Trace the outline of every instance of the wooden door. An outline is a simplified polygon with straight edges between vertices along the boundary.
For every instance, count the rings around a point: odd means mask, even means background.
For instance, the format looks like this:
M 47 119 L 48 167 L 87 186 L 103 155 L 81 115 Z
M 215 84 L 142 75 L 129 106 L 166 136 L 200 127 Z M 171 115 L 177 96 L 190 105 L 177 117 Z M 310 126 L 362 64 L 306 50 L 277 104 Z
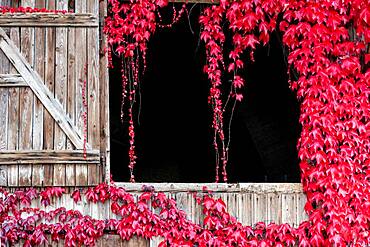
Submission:
M 75 12 L 66 14 L 54 13 L 8 13 L 0 14 L 0 186 L 82 186 L 98 184 L 102 179 L 103 175 L 100 155 L 101 132 L 100 128 L 99 47 L 99 0 L 77 0 L 69 2 L 65 0 L 0 0 L 0 5 L 19 6 L 64 10 Z

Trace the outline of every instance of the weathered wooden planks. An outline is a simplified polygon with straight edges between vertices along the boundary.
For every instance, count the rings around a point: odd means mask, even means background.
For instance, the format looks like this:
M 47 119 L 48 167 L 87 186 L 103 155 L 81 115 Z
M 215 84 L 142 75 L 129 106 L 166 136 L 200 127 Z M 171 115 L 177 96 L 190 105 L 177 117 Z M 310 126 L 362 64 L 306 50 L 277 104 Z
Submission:
M 64 111 L 66 111 L 67 105 L 67 89 L 68 63 L 67 56 L 68 52 L 67 35 L 67 29 L 64 27 L 56 29 L 55 64 L 55 80 L 54 91 L 55 97 L 62 106 Z M 55 125 L 54 131 L 54 150 L 61 150 L 66 149 L 66 145 L 67 137 L 63 130 L 57 125 Z M 66 170 L 64 165 L 54 165 L 54 178 L 53 185 L 58 186 L 64 186 L 66 182 Z M 60 1 L 56 0 L 56 10 L 68 10 L 68 6 L 67 1 Z
M 85 69 L 87 65 L 87 48 L 88 50 L 87 41 L 87 29 L 77 29 L 76 27 L 75 32 L 76 33 L 75 38 L 76 42 L 75 46 L 76 51 L 79 51 L 79 55 L 76 58 L 76 75 L 75 88 L 76 92 L 75 105 L 75 120 L 77 128 L 79 132 L 83 137 L 84 131 L 85 126 L 84 121 L 84 115 L 86 110 L 83 103 L 83 89 L 87 79 Z M 77 164 L 75 168 L 76 176 L 76 186 L 83 186 L 88 184 L 88 167 L 85 165 L 81 165 Z M 75 13 L 83 13 L 87 11 L 86 1 L 82 0 L 75 0 Z M 87 100 L 87 91 L 85 87 L 85 94 L 84 96 Z
M 84 152 L 80 150 L 18 150 L 16 151 L 0 150 L 0 164 L 46 164 L 50 163 L 50 165 L 55 164 L 72 164 L 76 163 L 85 164 L 95 164 L 95 165 L 100 163 L 100 150 L 87 150 L 84 158 Z
M 39 74 L 42 80 L 45 81 L 45 48 L 46 28 L 35 28 L 35 39 L 34 55 L 35 53 L 34 67 L 35 71 Z M 43 150 L 43 113 L 43 105 L 37 97 L 34 97 L 33 108 L 34 106 L 33 119 L 33 124 L 32 147 L 33 150 Z M 44 168 L 42 164 L 33 164 L 32 169 L 32 186 L 42 186 L 44 178 Z M 35 7 L 40 8 L 45 8 L 45 0 L 35 0 Z
M 203 218 L 202 207 L 197 204 L 193 196 L 189 191 L 196 191 L 200 197 L 204 192 L 201 188 L 204 186 L 212 187 L 215 189 L 214 197 L 223 199 L 227 206 L 228 212 L 244 225 L 254 226 L 258 222 L 262 221 L 268 224 L 273 222 L 279 224 L 284 223 L 288 223 L 296 227 L 308 217 L 304 212 L 305 195 L 302 191 L 300 184 L 246 184 L 213 184 L 213 186 L 209 186 L 209 184 L 153 184 L 157 191 L 164 192 L 167 196 L 176 200 L 178 208 L 183 210 L 186 214 L 188 219 L 196 223 L 202 223 Z M 78 210 L 84 214 L 99 219 L 118 218 L 118 216 L 111 214 L 109 202 L 104 203 L 92 204 L 87 202 L 85 197 L 80 201 L 75 203 L 69 194 L 65 194 L 62 198 L 54 199 L 51 205 L 46 208 L 46 210 L 54 209 L 61 206 L 65 207 L 67 210 L 71 209 Z M 122 242 L 117 236 L 111 235 L 106 235 L 98 242 L 97 246 L 157 246 L 162 239 L 160 238 L 155 238 L 149 241 L 147 240 L 134 238 L 129 242 Z M 140 194 L 141 189 L 144 184 L 130 184 L 126 183 L 121 185 L 127 190 L 131 190 L 136 199 Z M 301 198 L 302 202 L 297 205 L 297 198 Z M 33 201 L 32 205 L 36 205 Z
M 109 176 L 110 172 L 110 129 L 109 122 L 110 124 L 109 109 L 109 82 L 108 63 L 108 59 L 106 55 L 105 48 L 108 46 L 106 37 L 103 33 L 103 28 L 100 32 L 99 68 L 100 72 L 99 75 L 100 115 L 100 147 L 103 163 L 100 168 L 101 172 L 101 175 L 106 182 L 109 182 L 110 178 Z M 107 16 L 107 0 L 99 1 L 99 16 L 101 25 L 104 26 L 105 17 Z
M 1 0 L 6 6 L 10 2 L 13 7 L 20 5 L 41 8 L 77 11 L 77 14 L 68 13 L 64 14 L 48 13 L 11 13 L 0 14 L 0 46 L 1 50 L 5 50 L 4 57 L 0 63 L 7 64 L 7 68 L 0 72 L 0 91 L 5 92 L 0 98 L 3 105 L 0 122 L 6 123 L 1 125 L 4 130 L 1 135 L 3 149 L 9 151 L 14 157 L 10 163 L 2 162 L 6 176 L 2 179 L 8 182 L 10 187 L 19 186 L 50 186 L 54 185 L 79 186 L 84 186 L 96 184 L 102 181 L 105 167 L 100 166 L 100 156 L 96 155 L 93 160 L 89 159 L 89 149 L 99 150 L 102 142 L 100 127 L 102 120 L 105 127 L 104 134 L 109 130 L 109 119 L 107 115 L 101 120 L 100 110 L 101 90 L 100 86 L 101 70 L 104 74 L 105 83 L 108 84 L 106 63 L 103 70 L 99 67 L 101 60 L 106 59 L 99 42 L 99 1 L 76 0 L 75 5 L 67 6 L 68 1 L 60 0 L 23 0 L 19 2 L 7 0 Z M 37 150 L 42 150 L 41 155 L 45 152 L 49 152 L 51 158 L 56 150 L 65 151 L 72 151 L 77 149 L 82 155 L 76 160 L 72 157 L 62 162 L 54 159 L 36 158 L 30 154 Z M 86 111 L 87 117 L 87 137 L 94 144 L 87 143 L 87 160 L 83 158 L 84 115 Z M 86 81 L 85 95 L 88 105 L 86 109 L 82 103 L 82 90 L 84 81 Z M 30 156 L 20 159 L 16 151 L 20 150 Z M 109 139 L 105 138 L 105 146 L 100 152 L 106 152 L 106 147 L 109 143 Z M 108 90 L 106 85 L 103 101 L 108 102 L 106 97 Z M 104 112 L 108 114 L 108 105 L 104 105 Z
M 100 125 L 99 82 L 99 28 L 93 29 L 87 29 L 87 44 L 88 48 L 87 59 L 87 90 L 88 111 L 87 113 L 89 121 L 88 122 L 88 143 L 94 148 L 100 149 Z M 100 178 L 100 169 L 95 165 L 88 165 L 88 184 L 97 184 Z M 87 3 L 87 12 L 99 15 L 99 0 L 89 0 Z
M 35 53 L 34 54 L 35 42 L 34 40 L 35 36 L 34 28 L 30 27 L 20 28 L 20 35 L 21 39 L 20 48 L 20 53 L 16 50 L 14 45 L 1 29 L 0 33 L 2 40 L 0 43 L 0 47 L 12 62 L 14 66 L 24 78 L 27 78 L 20 70 L 16 64 L 18 62 L 13 63 L 14 60 L 9 57 L 12 54 L 18 53 L 23 60 L 23 63 L 27 63 L 28 69 L 32 70 L 34 65 Z M 32 149 L 33 114 L 33 108 L 34 94 L 31 88 L 25 87 L 20 89 L 20 124 L 19 147 L 22 150 L 27 150 Z M 32 165 L 19 165 L 19 186 L 32 186 Z M 21 6 L 30 7 L 35 7 L 35 0 L 21 0 Z
M 52 27 L 48 27 L 50 28 L 46 28 L 45 53 L 45 84 L 51 93 L 54 95 L 55 73 L 55 60 L 56 32 L 56 28 Z M 44 108 L 44 149 L 54 149 L 54 120 L 48 111 Z M 54 166 L 48 164 L 44 164 L 44 186 L 49 186 L 53 185 Z M 56 9 L 55 0 L 50 1 L 46 1 L 46 9 Z
M 75 109 L 76 99 L 76 83 L 78 83 L 76 72 L 76 67 L 78 66 L 76 62 L 76 56 L 78 56 L 76 53 L 76 28 L 69 27 L 67 31 L 68 32 L 67 37 L 68 50 L 67 59 L 68 60 L 67 64 L 68 68 L 67 67 L 68 72 L 67 85 L 67 112 L 76 127 L 76 113 Z M 66 186 L 73 186 L 76 184 L 75 173 L 75 164 L 66 165 Z M 67 138 L 66 149 L 71 150 L 73 149 L 73 144 Z
M 8 107 L 9 89 L 0 86 L 0 151 L 8 149 L 8 134 L 7 130 L 9 121 L 8 120 L 9 117 L 8 112 L 9 112 Z M 10 69 L 10 64 L 5 55 L 1 50 L 0 53 L 0 74 L 8 72 Z M 0 166 L 0 186 L 7 186 L 7 178 L 8 174 L 6 166 Z M 0 0 L 0 5 L 5 5 L 9 4 L 9 0 Z M 0 76 L 0 85 L 2 85 L 1 81 L 2 81 Z M 5 30 L 8 32 L 9 34 L 9 30 Z
M 153 186 L 157 191 L 166 192 L 178 192 L 199 191 L 208 190 L 214 192 L 228 192 L 259 193 L 265 194 L 266 193 L 302 193 L 301 184 L 295 183 L 239 183 L 235 184 L 213 183 L 151 183 L 146 183 Z M 119 186 L 124 187 L 126 191 L 132 192 L 137 191 L 141 191 L 143 185 L 147 184 L 145 183 L 115 183 Z
M 48 89 L 44 85 L 42 80 L 38 74 L 32 69 L 32 67 L 25 59 L 17 50 L 13 43 L 6 35 L 4 31 L 0 27 L 0 34 L 1 38 L 0 43 L 0 47 L 22 76 L 30 87 L 34 93 L 53 117 L 65 133 L 78 149 L 83 149 L 83 142 L 70 120 L 66 115 L 61 105 L 55 99 Z
M 97 15 L 88 13 L 80 13 L 76 14 L 72 13 L 61 14 L 55 13 L 5 13 L 0 15 L 0 26 L 7 27 L 86 27 L 99 27 L 98 19 Z
M 9 119 L 8 130 L 8 150 L 19 150 L 19 140 L 20 112 L 19 105 L 20 101 L 19 94 L 19 88 L 15 87 L 10 87 L 9 90 L 8 113 Z M 8 175 L 8 186 L 19 186 L 19 165 L 7 165 Z M 10 39 L 12 40 L 16 47 L 20 47 L 20 28 L 10 28 Z M 9 72 L 13 74 L 18 73 L 12 65 Z
M 20 74 L 0 74 L 0 87 L 27 87 L 28 85 Z

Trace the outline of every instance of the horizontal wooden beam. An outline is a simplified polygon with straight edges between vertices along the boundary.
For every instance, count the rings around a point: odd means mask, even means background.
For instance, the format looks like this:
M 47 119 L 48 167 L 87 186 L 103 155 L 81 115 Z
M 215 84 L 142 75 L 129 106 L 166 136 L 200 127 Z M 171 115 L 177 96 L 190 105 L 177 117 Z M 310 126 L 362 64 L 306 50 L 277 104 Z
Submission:
M 86 164 L 100 164 L 100 150 L 86 150 L 86 159 L 84 156 L 84 152 L 81 150 L 67 150 L 63 151 L 49 150 L 11 150 L 7 151 L 0 151 L 0 165 L 23 164 Z
M 98 17 L 92 14 L 68 13 L 64 14 L 60 13 L 5 13 L 0 15 L 0 26 L 5 27 L 53 27 L 99 27 Z
M 301 183 L 239 183 L 235 184 L 213 183 L 116 183 L 116 185 L 125 188 L 126 191 L 135 192 L 139 192 L 143 191 L 143 187 L 150 187 L 154 188 L 158 192 L 187 192 L 189 191 L 202 192 L 204 187 L 213 192 L 224 192 L 257 193 L 273 193 L 277 192 L 292 193 L 301 193 L 303 192 Z
M 28 85 L 20 74 L 0 74 L 0 87 L 24 87 L 28 86 Z

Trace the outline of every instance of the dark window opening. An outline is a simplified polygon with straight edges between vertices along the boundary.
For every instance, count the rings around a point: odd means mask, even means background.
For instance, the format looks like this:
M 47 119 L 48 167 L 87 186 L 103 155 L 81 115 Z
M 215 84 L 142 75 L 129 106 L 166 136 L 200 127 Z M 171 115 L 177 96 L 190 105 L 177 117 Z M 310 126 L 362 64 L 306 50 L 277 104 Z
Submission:
M 201 8 L 194 8 L 190 18 L 185 17 L 170 29 L 158 30 L 149 43 L 147 62 L 147 70 L 141 85 L 141 102 L 139 122 L 136 126 L 136 145 L 138 156 L 135 172 L 136 182 L 214 182 L 215 174 L 215 156 L 212 145 L 211 112 L 207 102 L 209 87 L 209 82 L 203 71 L 205 60 L 205 50 L 199 39 L 199 28 L 198 19 Z M 231 127 L 231 143 L 228 168 L 229 182 L 296 182 L 300 180 L 296 145 L 300 130 L 298 122 L 299 114 L 299 104 L 288 86 L 287 68 L 280 40 L 277 34 L 273 34 L 269 46 L 258 49 L 255 54 L 256 62 L 252 64 L 248 62 L 244 74 L 247 83 L 243 102 L 237 105 Z M 121 86 L 119 68 L 110 70 L 111 163 L 111 172 L 114 181 L 129 182 L 128 157 L 128 141 L 127 126 L 121 124 L 120 117 Z

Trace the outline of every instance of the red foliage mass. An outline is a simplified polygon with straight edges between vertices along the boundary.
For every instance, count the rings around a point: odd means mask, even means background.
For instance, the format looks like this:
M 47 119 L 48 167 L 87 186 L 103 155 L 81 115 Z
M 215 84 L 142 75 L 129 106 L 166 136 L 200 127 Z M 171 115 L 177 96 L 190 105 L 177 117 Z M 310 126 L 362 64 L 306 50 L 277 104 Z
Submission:
M 221 99 L 222 74 L 230 73 L 234 78 L 230 95 L 234 100 L 242 100 L 241 89 L 247 83 L 238 74 L 244 63 L 241 59 L 242 53 L 247 53 L 252 61 L 255 49 L 267 43 L 271 32 L 278 29 L 283 32 L 283 43 L 289 50 L 288 62 L 290 67 L 288 73 L 295 73 L 299 77 L 290 81 L 291 89 L 295 91 L 301 104 L 300 120 L 302 131 L 298 145 L 303 188 L 307 196 L 306 210 L 310 219 L 295 229 L 285 224 L 281 225 L 258 223 L 255 227 L 244 226 L 226 212 L 225 203 L 209 196 L 198 197 L 197 201 L 203 205 L 205 217 L 203 224 L 196 224 L 188 220 L 183 212 L 177 209 L 175 202 L 160 193 L 146 192 L 137 201 L 122 189 L 104 184 L 88 190 L 84 195 L 92 202 L 111 200 L 111 211 L 123 218 L 119 220 L 95 220 L 78 212 L 61 208 L 48 212 L 35 208 L 16 209 L 17 202 L 29 205 L 31 198 L 39 196 L 44 204 L 48 204 L 52 196 L 60 196 L 61 191 L 54 187 L 37 194 L 33 189 L 13 194 L 3 191 L 4 196 L 0 201 L 1 238 L 11 243 L 26 238 L 26 246 L 45 243 L 45 233 L 50 233 L 55 241 L 64 237 L 67 246 L 90 245 L 106 231 L 114 231 L 126 240 L 135 235 L 146 237 L 161 236 L 165 238 L 162 246 L 294 246 L 370 246 L 370 102 L 369 44 L 370 40 L 370 2 L 366 0 L 314 0 L 310 1 L 284 0 L 245 0 L 235 1 L 221 0 L 220 4 L 205 9 L 200 19 L 203 28 L 201 39 L 206 43 L 207 63 L 204 69 L 211 83 L 209 101 L 213 110 L 214 146 L 221 160 L 223 180 L 227 181 L 226 167 L 227 161 L 223 121 L 224 104 Z M 129 103 L 127 116 L 130 124 L 130 168 L 132 176 L 135 163 L 133 106 L 141 72 L 145 71 L 145 58 L 148 40 L 157 28 L 156 14 L 159 9 L 166 5 L 167 1 L 145 0 L 122 3 L 117 0 L 109 0 L 111 15 L 107 18 L 105 29 L 110 47 L 122 57 L 123 103 Z M 232 39 L 233 49 L 225 58 L 223 50 L 225 38 L 221 27 L 226 20 L 233 35 Z M 42 219 L 50 219 L 59 217 L 59 224 L 38 223 Z M 23 212 L 31 212 L 32 216 L 25 218 L 20 217 Z M 72 198 L 78 201 L 81 195 L 77 191 Z M 216 181 L 220 180 L 218 164 L 216 170 Z M 149 210 L 149 204 L 157 210 Z

